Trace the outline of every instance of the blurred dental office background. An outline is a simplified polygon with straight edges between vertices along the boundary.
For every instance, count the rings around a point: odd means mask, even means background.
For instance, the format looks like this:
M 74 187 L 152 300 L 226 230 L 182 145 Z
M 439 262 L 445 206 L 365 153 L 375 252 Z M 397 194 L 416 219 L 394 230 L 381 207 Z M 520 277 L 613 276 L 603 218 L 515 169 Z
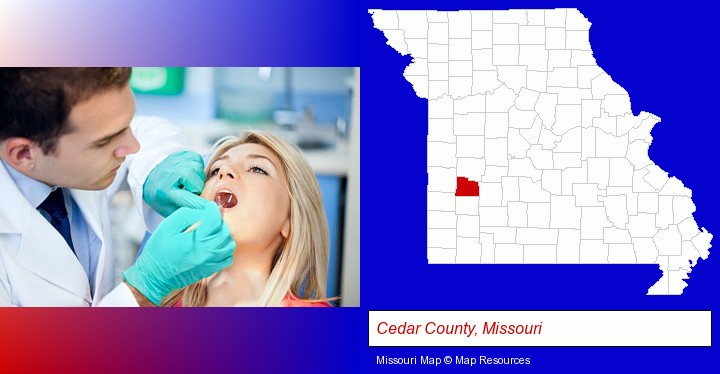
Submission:
M 344 306 L 359 306 L 359 110 L 359 68 L 337 67 L 253 67 L 221 68 L 199 67 L 134 68 L 130 83 L 135 93 L 137 106 L 136 115 L 162 117 L 185 129 L 196 151 L 202 154 L 208 153 L 215 141 L 226 135 L 235 135 L 247 127 L 274 132 L 294 144 L 301 150 L 315 172 L 320 186 L 330 231 L 330 258 L 327 288 L 329 296 L 340 296 L 339 305 Z M 113 239 L 116 252 L 116 274 L 120 277 L 122 271 L 134 262 L 146 230 L 138 212 L 133 207 L 129 191 L 122 191 L 114 197 L 111 213 L 114 226 L 121 228 Z

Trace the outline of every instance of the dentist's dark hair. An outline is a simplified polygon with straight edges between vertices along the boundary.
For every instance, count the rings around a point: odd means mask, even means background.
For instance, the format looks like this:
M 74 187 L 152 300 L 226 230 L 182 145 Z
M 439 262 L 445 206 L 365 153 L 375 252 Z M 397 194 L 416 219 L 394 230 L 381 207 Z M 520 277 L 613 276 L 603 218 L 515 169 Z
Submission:
M 24 137 L 37 143 L 44 153 L 53 154 L 59 137 L 72 131 L 68 118 L 73 107 L 100 93 L 113 89 L 119 89 L 128 84 L 132 68 L 1 68 L 0 73 L 0 142 L 12 137 Z

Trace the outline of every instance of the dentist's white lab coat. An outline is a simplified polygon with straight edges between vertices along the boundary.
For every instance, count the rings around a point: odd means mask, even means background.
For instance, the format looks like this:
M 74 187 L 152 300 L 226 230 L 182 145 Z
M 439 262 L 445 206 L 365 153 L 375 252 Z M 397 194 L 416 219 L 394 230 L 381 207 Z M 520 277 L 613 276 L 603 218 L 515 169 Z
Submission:
M 69 190 L 72 197 L 79 207 L 88 226 L 101 241 L 100 253 L 95 272 L 95 289 L 92 295 L 86 273 L 63 238 L 54 228 L 24 197 L 4 167 L 0 166 L 0 306 L 98 306 L 102 300 L 102 306 L 138 306 L 126 284 L 117 285 L 112 246 L 112 231 L 109 215 L 109 200 L 126 180 L 137 206 L 142 213 L 149 228 L 153 230 L 161 218 L 142 202 L 142 186 L 149 172 L 168 155 L 179 150 L 189 149 L 189 143 L 181 130 L 160 119 L 139 117 L 133 120 L 131 127 L 142 148 L 138 153 L 128 156 L 118 172 L 114 183 L 106 190 L 97 191 Z

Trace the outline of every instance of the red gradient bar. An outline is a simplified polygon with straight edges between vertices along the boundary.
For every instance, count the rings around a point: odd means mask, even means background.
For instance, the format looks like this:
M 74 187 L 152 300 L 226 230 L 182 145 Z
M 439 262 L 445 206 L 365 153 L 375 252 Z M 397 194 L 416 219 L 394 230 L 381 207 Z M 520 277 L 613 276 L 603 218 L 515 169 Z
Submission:
M 357 360 L 357 353 L 367 346 L 366 330 L 347 328 L 347 320 L 361 321 L 368 314 L 357 308 L 62 308 L 0 308 L 0 373 L 192 373 L 223 372 L 274 373 L 303 372 L 306 367 L 339 368 Z
M 455 196 L 479 196 L 479 185 L 477 181 L 472 181 L 465 177 L 458 176 L 457 179 Z

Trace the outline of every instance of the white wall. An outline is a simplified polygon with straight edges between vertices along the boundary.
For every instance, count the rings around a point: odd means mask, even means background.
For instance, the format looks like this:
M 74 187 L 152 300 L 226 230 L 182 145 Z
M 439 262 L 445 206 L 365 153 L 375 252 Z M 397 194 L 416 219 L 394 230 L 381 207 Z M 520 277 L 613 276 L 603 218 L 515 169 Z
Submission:
M 355 86 L 353 91 L 352 108 L 351 132 L 349 138 L 350 152 L 346 201 L 346 212 L 345 219 L 341 289 L 341 306 L 359 306 L 360 300 L 360 69 L 356 67 L 355 76 Z

